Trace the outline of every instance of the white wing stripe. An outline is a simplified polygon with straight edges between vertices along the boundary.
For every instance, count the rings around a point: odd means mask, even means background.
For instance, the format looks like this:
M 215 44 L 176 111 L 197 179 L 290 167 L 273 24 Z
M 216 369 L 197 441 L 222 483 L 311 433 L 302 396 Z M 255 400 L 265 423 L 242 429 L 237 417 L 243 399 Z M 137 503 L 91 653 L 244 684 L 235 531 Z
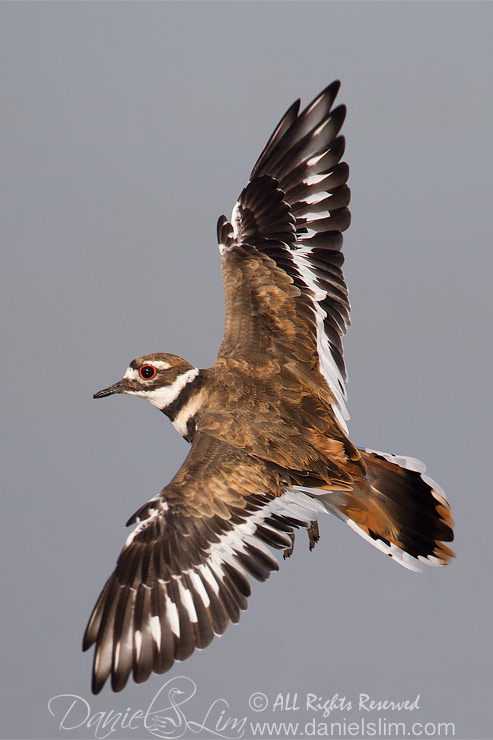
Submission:
M 189 575 L 193 586 L 197 595 L 203 603 L 205 608 L 209 607 L 210 601 L 209 597 L 202 581 L 198 574 L 193 570 Z
M 180 636 L 180 630 L 178 613 L 177 608 L 175 604 L 170 598 L 167 593 L 165 595 L 166 613 L 167 617 L 171 630 L 175 635 L 178 639 Z
M 346 421 L 350 417 L 345 403 L 346 394 L 344 380 L 333 358 L 330 348 L 329 342 L 324 329 L 324 320 L 327 316 L 326 311 L 319 305 L 328 295 L 315 283 L 316 277 L 312 271 L 305 256 L 306 252 L 300 250 L 292 252 L 293 258 L 300 274 L 306 285 L 314 294 L 313 305 L 316 313 L 317 329 L 317 347 L 319 358 L 320 369 L 326 380 L 337 402 L 334 411 L 340 424 L 346 433 L 348 432 Z
M 189 618 L 192 623 L 197 623 L 198 619 L 191 594 L 189 590 L 183 586 L 181 577 L 178 581 L 179 588 L 181 601 L 188 614 Z

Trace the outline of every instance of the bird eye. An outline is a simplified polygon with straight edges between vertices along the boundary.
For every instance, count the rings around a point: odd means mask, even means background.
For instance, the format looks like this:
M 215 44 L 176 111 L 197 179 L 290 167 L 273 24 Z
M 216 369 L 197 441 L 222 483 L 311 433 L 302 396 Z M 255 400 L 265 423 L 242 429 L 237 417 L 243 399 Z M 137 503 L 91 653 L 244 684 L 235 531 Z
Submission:
M 145 365 L 140 368 L 139 374 L 142 379 L 147 380 L 149 380 L 153 378 L 156 374 L 156 370 L 153 366 L 149 365 Z

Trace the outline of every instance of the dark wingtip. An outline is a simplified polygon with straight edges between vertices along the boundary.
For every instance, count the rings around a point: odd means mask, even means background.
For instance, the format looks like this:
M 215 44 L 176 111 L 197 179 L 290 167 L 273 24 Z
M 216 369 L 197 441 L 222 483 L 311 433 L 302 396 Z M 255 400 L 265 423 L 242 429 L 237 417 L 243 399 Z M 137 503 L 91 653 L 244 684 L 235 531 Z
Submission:
M 85 652 L 90 649 L 95 642 L 97 635 L 94 634 L 94 630 L 91 630 L 91 626 L 93 622 L 94 611 L 93 611 L 86 627 L 83 638 L 82 643 L 82 651 Z
M 329 84 L 324 92 L 332 92 L 334 99 L 335 97 L 339 91 L 341 86 L 341 82 L 338 78 L 331 83 Z
M 87 635 L 86 633 L 83 638 L 82 645 L 82 652 L 86 652 L 91 646 L 93 643 L 88 640 Z
M 101 691 L 104 685 L 105 681 L 100 681 L 102 680 L 97 679 L 95 675 L 93 675 L 93 678 L 91 684 L 91 688 L 92 692 L 94 695 L 98 695 Z
M 332 106 L 341 86 L 340 80 L 336 80 L 331 83 L 317 95 L 314 101 L 309 105 L 311 105 L 325 97 L 329 98 L 330 102 L 330 106 Z
M 128 682 L 129 677 L 129 673 L 120 674 L 113 672 L 111 675 L 111 688 L 114 693 L 118 693 L 122 691 L 126 686 Z

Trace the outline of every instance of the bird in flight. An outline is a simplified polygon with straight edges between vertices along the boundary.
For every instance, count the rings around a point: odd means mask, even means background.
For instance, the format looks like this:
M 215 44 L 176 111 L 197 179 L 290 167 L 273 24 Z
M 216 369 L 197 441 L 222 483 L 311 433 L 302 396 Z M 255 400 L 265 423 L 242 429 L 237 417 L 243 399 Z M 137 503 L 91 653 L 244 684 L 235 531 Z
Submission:
M 357 447 L 348 438 L 342 337 L 349 322 L 348 292 L 343 275 L 342 232 L 350 225 L 348 166 L 341 161 L 346 145 L 340 133 L 347 109 L 333 104 L 341 83 L 333 82 L 300 113 L 298 100 L 285 113 L 261 154 L 228 220 L 221 215 L 217 228 L 226 303 L 225 332 L 215 365 L 201 370 L 174 354 L 156 353 L 133 359 L 120 381 L 94 395 L 95 399 L 120 393 L 141 396 L 163 412 L 191 446 L 184 463 L 169 484 L 130 518 L 127 525 L 135 525 L 93 610 L 84 637 L 84 650 L 95 644 L 92 687 L 97 694 L 110 676 L 113 691 L 123 690 L 131 673 L 138 684 L 204 648 L 246 609 L 251 577 L 263 581 L 280 565 L 272 549 L 291 555 L 295 533 L 302 527 L 308 530 L 310 550 L 319 538 L 317 518 L 328 511 L 347 523 L 351 529 L 407 569 L 420 570 L 422 562 L 442 566 L 455 554 L 445 543 L 453 539 L 452 512 L 441 488 L 425 474 L 425 465 L 416 459 Z

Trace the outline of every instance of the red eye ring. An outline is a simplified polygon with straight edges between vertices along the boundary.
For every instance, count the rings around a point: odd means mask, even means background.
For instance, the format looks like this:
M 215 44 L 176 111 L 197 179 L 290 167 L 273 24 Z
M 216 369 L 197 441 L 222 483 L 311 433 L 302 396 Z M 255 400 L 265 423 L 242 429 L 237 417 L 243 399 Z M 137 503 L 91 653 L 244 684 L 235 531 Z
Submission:
M 139 373 L 140 377 L 145 380 L 149 380 L 153 378 L 156 374 L 156 369 L 151 365 L 147 364 L 145 365 L 144 365 L 140 368 Z

